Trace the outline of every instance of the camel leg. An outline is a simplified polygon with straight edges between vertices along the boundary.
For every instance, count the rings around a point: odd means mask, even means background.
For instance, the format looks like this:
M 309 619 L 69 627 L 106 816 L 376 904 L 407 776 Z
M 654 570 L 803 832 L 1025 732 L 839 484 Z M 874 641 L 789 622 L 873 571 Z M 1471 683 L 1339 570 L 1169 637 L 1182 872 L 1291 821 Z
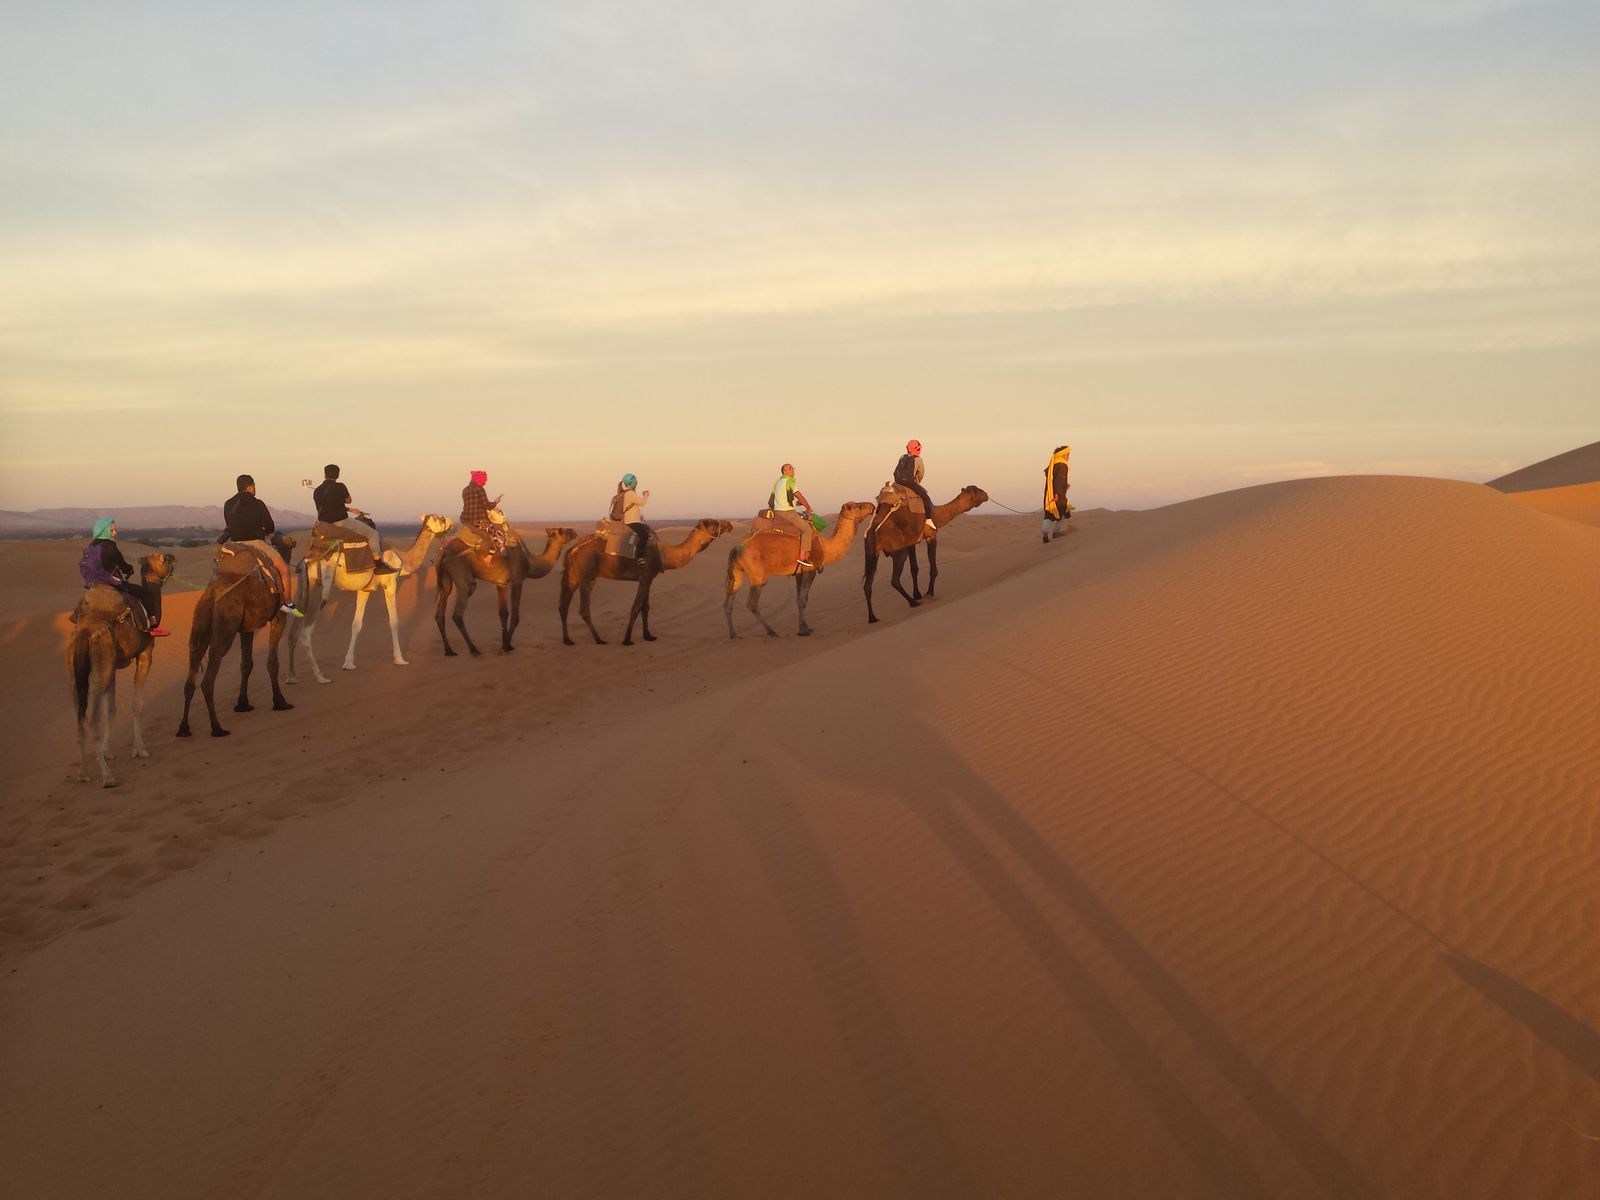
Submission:
M 801 571 L 796 574 L 796 600 L 799 620 L 798 631 L 798 636 L 810 636 L 813 632 L 807 623 L 805 615 L 812 583 L 815 577 L 815 571 Z
M 590 602 L 593 585 L 593 580 L 585 580 L 579 586 L 579 606 L 580 614 L 591 634 L 595 643 L 601 645 L 606 644 L 605 640 L 600 636 L 592 621 Z
M 298 682 L 294 669 L 295 650 L 297 643 L 304 651 L 316 681 L 320 684 L 329 684 L 332 680 L 323 674 L 315 657 L 313 645 L 314 632 L 322 611 L 319 606 L 303 620 L 290 618 L 292 623 L 289 630 L 290 646 L 290 667 L 286 682 L 291 683 Z
M 573 591 L 565 571 L 563 571 L 560 584 L 558 607 L 562 629 L 562 640 L 564 645 L 570 646 L 575 645 L 568 632 L 568 617 Z
M 913 543 L 906 551 L 912 580 L 912 595 L 914 599 L 920 601 L 923 597 L 919 584 L 919 558 L 916 543 Z
M 632 633 L 636 621 L 644 610 L 647 604 L 650 580 L 642 575 L 637 588 L 635 597 L 630 609 L 630 613 L 622 645 L 627 646 L 633 645 Z
M 115 699 L 116 674 L 114 661 L 109 659 L 105 664 L 106 671 L 102 690 L 97 698 L 97 708 L 99 716 L 99 732 L 97 742 L 97 757 L 102 775 L 102 787 L 116 787 L 118 783 L 110 767 L 110 747 L 112 727 L 116 710 Z
M 400 645 L 397 594 L 397 584 L 394 576 L 387 576 L 388 582 L 381 584 L 388 620 L 393 652 L 393 664 L 398 665 L 411 665 L 404 656 Z
M 201 678 L 200 689 L 206 704 L 213 738 L 229 736 L 229 731 L 220 726 L 216 716 L 214 694 L 214 685 L 222 661 L 231 647 L 237 632 L 231 629 L 226 629 L 219 635 L 214 634 L 204 674 Z M 187 717 L 185 717 L 185 727 L 180 729 L 180 735 L 187 736 Z M 185 692 L 192 691 L 192 684 Z
M 644 594 L 641 609 L 642 639 L 650 643 L 658 639 L 651 631 L 649 625 L 650 611 L 650 597 L 655 574 L 652 574 L 649 579 L 643 582 Z
M 891 558 L 892 564 L 891 587 L 906 599 L 909 605 L 914 608 L 920 605 L 920 599 L 914 597 L 906 591 L 901 581 L 907 555 L 906 550 L 892 552 Z
M 769 637 L 778 637 L 776 631 L 770 626 L 761 612 L 759 606 L 760 597 L 765 587 L 765 583 L 758 584 L 752 579 L 746 605 L 760 623 Z
M 931 600 L 935 597 L 935 586 L 938 574 L 937 559 L 937 538 L 926 541 L 926 550 L 928 558 L 929 580 L 929 585 L 924 595 L 924 599 Z
M 878 622 L 873 605 L 873 585 L 878 563 L 879 555 L 870 537 L 866 544 L 866 551 L 863 589 L 867 607 L 869 624 Z
M 296 670 L 296 638 L 292 635 L 306 631 L 297 639 L 305 644 L 307 654 L 310 655 L 309 629 L 314 622 L 318 610 L 313 608 L 310 598 L 313 589 L 308 579 L 308 568 L 304 559 L 300 563 L 295 569 L 299 599 L 299 606 L 306 614 L 305 618 L 296 619 L 298 623 L 291 627 L 291 638 L 286 682 L 294 684 L 299 682 Z
M 510 593 L 510 609 L 509 624 L 504 635 L 503 650 L 508 653 L 514 649 L 512 642 L 516 631 L 520 623 L 520 608 L 522 600 L 522 591 L 525 580 L 517 579 L 511 584 Z
M 355 608 L 350 639 L 342 669 L 352 671 L 357 670 L 355 656 L 357 640 L 364 623 L 364 612 L 371 595 L 370 590 L 364 589 L 355 592 Z
M 468 580 L 466 586 L 458 586 L 456 593 L 456 599 L 452 611 L 452 619 L 465 642 L 472 657 L 480 657 L 481 653 L 471 639 L 464 622 L 464 614 L 467 602 L 471 594 L 473 581 Z
M 184 737 L 191 736 L 189 717 L 192 700 L 196 687 L 196 678 L 199 672 L 201 660 L 208 653 L 208 646 L 199 643 L 193 634 L 191 640 L 188 670 L 184 687 L 184 701 L 182 717 L 175 736 Z
M 133 710 L 132 714 L 133 734 L 131 754 L 132 758 L 146 758 L 150 757 L 144 741 L 142 726 L 145 682 L 153 661 L 153 644 L 144 649 L 135 660 L 133 688 Z
M 735 598 L 744 578 L 744 573 L 739 566 L 737 552 L 730 559 L 725 585 L 724 611 L 730 638 L 737 639 L 738 635 L 735 628 L 732 613 Z
M 441 563 L 436 570 L 436 605 L 435 618 L 440 634 L 445 656 L 452 657 L 457 654 L 449 643 L 446 628 L 446 609 L 450 595 L 454 587 L 454 579 Z
M 247 693 L 249 677 L 253 671 L 253 631 L 243 629 L 239 634 L 240 648 L 240 688 L 238 700 L 234 708 L 235 712 L 252 712 L 254 706 L 249 703 Z
M 506 654 L 512 651 L 510 636 L 511 627 L 510 622 L 510 613 L 508 603 L 508 588 L 502 585 L 496 585 L 498 613 L 501 631 L 501 653 Z
M 280 613 L 269 626 L 269 639 L 267 665 L 270 685 L 273 698 L 273 709 L 278 711 L 289 710 L 293 708 L 282 693 L 279 682 L 279 645 L 286 623 L 286 616 Z

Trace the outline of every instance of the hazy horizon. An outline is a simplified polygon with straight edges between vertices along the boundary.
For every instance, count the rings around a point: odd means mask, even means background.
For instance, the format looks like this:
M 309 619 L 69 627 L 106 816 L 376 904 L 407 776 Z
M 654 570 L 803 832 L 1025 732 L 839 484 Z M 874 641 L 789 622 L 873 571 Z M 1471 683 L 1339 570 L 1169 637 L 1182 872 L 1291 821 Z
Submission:
M 1074 499 L 1085 507 L 1140 508 L 1276 479 L 1333 474 L 1421 474 L 1482 481 L 1600 438 L 1600 141 L 1600 9 L 1542 0 L 1364 0 L 1347 6 L 1226 0 L 1199 13 L 1173 0 L 1125 4 L 585 5 L 160 3 L 97 12 L 92 23 L 46 5 L 10 14 L 0 57 L 10 99 L 0 116 L 0 509 L 220 503 L 246 470 L 274 506 L 309 509 L 300 481 L 336 460 L 355 498 L 387 522 L 457 508 L 468 470 L 483 467 L 512 514 L 601 511 L 620 473 L 635 471 L 662 514 L 753 511 L 786 459 L 821 509 L 873 494 L 909 437 L 920 437 L 936 497 L 976 482 L 1013 507 L 1034 507 L 1050 448 L 1074 445 Z

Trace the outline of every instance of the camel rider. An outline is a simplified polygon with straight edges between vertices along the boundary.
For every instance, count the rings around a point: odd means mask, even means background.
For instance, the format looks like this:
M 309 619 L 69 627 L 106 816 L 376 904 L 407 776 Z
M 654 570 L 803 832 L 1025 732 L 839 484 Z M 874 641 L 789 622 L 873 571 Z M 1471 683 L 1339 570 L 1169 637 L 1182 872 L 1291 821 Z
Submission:
M 294 591 L 287 562 L 271 539 L 275 532 L 275 523 L 268 508 L 256 495 L 256 484 L 249 474 L 240 474 L 236 481 L 237 493 L 224 503 L 223 510 L 226 532 L 218 539 L 219 543 L 231 541 L 247 545 L 264 552 L 277 571 L 281 583 L 282 611 L 297 617 L 305 615 L 292 603 Z
M 647 488 L 641 493 L 637 491 L 637 477 L 630 472 L 621 477 L 609 511 L 610 518 L 625 523 L 636 536 L 635 545 L 635 564 L 641 568 L 646 565 L 646 552 L 651 534 L 650 526 L 642 520 L 642 508 L 649 500 L 650 492 Z
M 810 551 L 814 530 L 810 517 L 812 506 L 802 493 L 798 492 L 795 477 L 795 469 L 792 464 L 785 463 L 769 497 L 769 506 L 776 522 L 798 534 L 801 540 L 800 551 L 796 563 L 796 570 L 810 569 L 813 565 L 810 560 Z
M 132 581 L 136 570 L 125 559 L 116 543 L 117 530 L 114 518 L 102 516 L 93 526 L 91 542 L 86 547 L 80 560 L 80 569 L 86 589 L 96 585 L 110 586 L 138 602 L 148 617 L 151 637 L 167 637 L 170 633 L 160 625 L 161 611 L 161 592 Z
M 497 496 L 492 502 L 487 498 L 485 486 L 488 476 L 484 470 L 472 470 L 469 483 L 462 491 L 463 504 L 458 535 L 461 541 L 470 548 L 477 549 L 487 544 L 492 552 L 503 549 L 503 537 L 498 537 L 489 516 L 489 511 L 499 506 L 502 496 Z
M 921 457 L 922 446 L 919 440 L 912 438 L 906 445 L 906 452 L 899 459 L 894 472 L 894 482 L 908 488 L 921 498 L 925 507 L 925 525 L 928 537 L 936 535 L 938 529 L 933 519 L 934 505 L 927 491 L 922 485 L 924 469 Z
M 1072 507 L 1064 494 L 1070 489 L 1069 476 L 1070 444 L 1056 447 L 1045 469 L 1045 481 L 1042 530 L 1043 544 L 1049 544 L 1052 540 L 1052 524 L 1054 536 L 1060 537 L 1062 523 L 1070 518 Z
M 368 516 L 361 510 L 351 506 L 351 496 L 346 486 L 339 481 L 340 469 L 337 464 L 327 464 L 324 469 L 324 481 L 312 492 L 318 520 L 356 535 L 366 541 L 375 565 L 374 570 L 377 575 L 393 573 L 395 569 L 383 561 L 381 539 L 375 525 L 354 518 Z

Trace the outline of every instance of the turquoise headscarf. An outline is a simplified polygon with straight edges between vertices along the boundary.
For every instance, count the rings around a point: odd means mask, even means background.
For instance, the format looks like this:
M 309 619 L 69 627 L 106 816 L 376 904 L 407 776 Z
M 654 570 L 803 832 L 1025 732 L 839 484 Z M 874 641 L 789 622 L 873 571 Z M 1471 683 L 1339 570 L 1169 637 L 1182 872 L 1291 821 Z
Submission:
M 93 524 L 92 538 L 98 540 L 111 538 L 111 531 L 116 519 L 112 517 L 101 517 Z
M 621 477 L 621 481 L 624 486 L 628 488 L 633 488 L 637 486 L 637 479 L 635 475 L 630 472 L 625 474 Z

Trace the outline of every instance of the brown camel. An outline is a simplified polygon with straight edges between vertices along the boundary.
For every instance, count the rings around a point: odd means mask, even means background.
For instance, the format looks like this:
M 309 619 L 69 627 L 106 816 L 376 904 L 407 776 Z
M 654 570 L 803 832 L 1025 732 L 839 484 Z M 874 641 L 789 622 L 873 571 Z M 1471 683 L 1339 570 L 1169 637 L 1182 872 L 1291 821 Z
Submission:
M 142 734 L 143 687 L 153 660 L 154 638 L 138 623 L 131 600 L 113 587 L 97 585 L 88 589 L 73 614 L 73 631 L 66 660 L 73 683 L 82 781 L 92 779 L 86 737 L 97 722 L 99 726 L 96 756 L 104 788 L 118 785 L 108 761 L 111 728 L 115 715 L 116 672 L 134 664 L 134 682 L 132 758 L 149 758 Z M 158 591 L 173 571 L 175 560 L 171 554 L 154 554 L 139 560 L 141 584 Z
M 752 535 L 733 548 L 729 555 L 724 606 L 730 638 L 737 638 L 732 615 L 734 600 L 742 582 L 749 581 L 748 607 L 771 638 L 778 636 L 759 611 L 760 596 L 769 579 L 784 576 L 794 576 L 799 619 L 798 636 L 808 636 L 812 633 L 805 616 L 810 590 L 817 570 L 796 567 L 799 537 L 774 531 L 765 531 Z M 834 529 L 829 536 L 814 538 L 811 556 L 817 569 L 841 560 L 847 554 L 856 531 L 876 511 L 873 502 L 848 502 L 841 507 Z
M 563 548 L 578 537 L 574 528 L 550 527 L 545 530 L 547 538 L 546 547 L 537 555 L 532 554 L 524 540 L 508 546 L 502 555 L 489 555 L 473 551 L 457 540 L 449 544 L 436 567 L 437 598 L 436 618 L 446 656 L 456 656 L 446 633 L 445 611 L 452 589 L 457 593 L 452 618 L 473 657 L 481 655 L 464 626 L 464 613 L 467 601 L 479 580 L 492 584 L 497 590 L 501 631 L 501 653 L 513 652 L 512 638 L 519 624 L 522 589 L 526 580 L 543 578 L 553 569 Z
M 203 660 L 207 665 L 201 688 L 208 712 L 212 737 L 224 737 L 230 733 L 217 722 L 213 687 L 222 662 L 237 635 L 240 642 L 241 666 L 239 697 L 234 712 L 253 711 L 247 695 L 248 681 L 253 668 L 253 638 L 258 629 L 269 629 L 268 670 L 275 711 L 292 709 L 282 693 L 278 677 L 278 646 L 289 616 L 280 609 L 280 598 L 265 573 L 273 568 L 260 564 L 241 576 L 214 575 L 197 603 L 190 632 L 189 667 L 185 684 L 183 713 L 177 736 L 190 737 L 189 713 L 197 674 Z M 281 536 L 278 546 L 286 558 L 295 541 Z
M 655 577 L 662 572 L 683 567 L 719 536 L 731 532 L 733 524 L 724 520 L 703 517 L 680 544 L 667 544 L 652 538 L 642 569 L 631 558 L 606 554 L 603 538 L 595 534 L 586 535 L 567 548 L 563 564 L 559 605 L 564 645 L 575 645 L 568 633 L 568 611 L 574 591 L 580 594 L 580 613 L 596 644 L 605 644 L 593 625 L 590 613 L 590 596 L 595 580 L 601 578 L 637 582 L 638 586 L 622 645 L 632 645 L 632 631 L 636 620 L 642 620 L 643 640 L 655 641 L 648 624 L 650 591 Z
M 868 528 L 865 543 L 864 593 L 866 598 L 869 624 L 879 621 L 873 609 L 873 582 L 880 554 L 889 556 L 893 562 L 892 585 L 914 609 L 925 599 L 933 600 L 937 573 L 937 538 L 930 536 L 921 514 L 913 515 L 907 505 L 892 509 L 880 496 L 880 502 Z M 988 501 L 988 494 L 977 486 L 967 485 L 948 503 L 935 506 L 932 517 L 936 527 L 943 528 L 958 516 Z M 926 541 L 930 580 L 925 595 L 919 588 L 916 546 L 919 541 Z M 910 562 L 913 592 L 908 594 L 900 581 L 907 558 Z
M 297 647 L 303 647 L 318 684 L 332 682 L 320 672 L 312 646 L 312 634 L 322 610 L 336 589 L 355 593 L 355 607 L 350 640 L 342 669 L 356 671 L 355 650 L 368 600 L 374 592 L 382 592 L 386 606 L 395 665 L 409 665 L 402 652 L 399 637 L 397 603 L 397 581 L 420 570 L 434 539 L 450 532 L 455 522 L 437 514 L 422 514 L 419 533 L 411 546 L 398 556 L 398 571 L 381 574 L 372 569 L 349 571 L 342 546 L 317 561 L 302 560 L 298 568 L 302 576 L 300 606 L 305 614 L 297 635 L 290 629 L 286 683 L 297 683 L 296 665 Z

